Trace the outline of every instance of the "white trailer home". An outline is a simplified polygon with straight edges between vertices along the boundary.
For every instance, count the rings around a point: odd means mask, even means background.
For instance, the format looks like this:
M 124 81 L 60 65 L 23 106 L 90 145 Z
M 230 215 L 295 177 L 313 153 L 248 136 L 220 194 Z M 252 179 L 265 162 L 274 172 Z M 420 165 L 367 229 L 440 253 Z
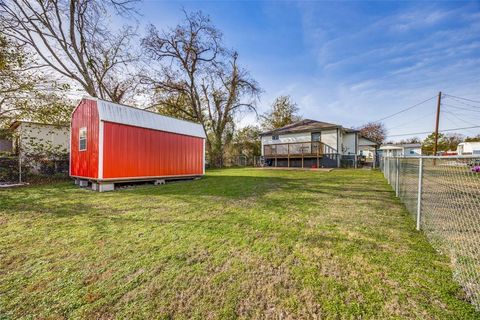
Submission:
M 460 155 L 480 155 L 480 142 L 461 142 L 457 147 L 457 154 Z
M 332 167 L 340 167 L 342 162 L 354 164 L 358 153 L 358 142 L 359 138 L 357 130 L 345 128 L 340 125 L 313 120 L 305 119 L 277 129 L 261 133 L 262 155 L 267 166 L 278 167 L 294 167 L 309 168 Z
M 418 144 L 414 143 L 412 144 L 389 144 L 383 145 L 379 148 L 379 152 L 382 156 L 386 157 L 399 156 L 406 156 L 404 157 L 413 156 L 421 156 L 422 154 L 422 146 L 419 142 Z

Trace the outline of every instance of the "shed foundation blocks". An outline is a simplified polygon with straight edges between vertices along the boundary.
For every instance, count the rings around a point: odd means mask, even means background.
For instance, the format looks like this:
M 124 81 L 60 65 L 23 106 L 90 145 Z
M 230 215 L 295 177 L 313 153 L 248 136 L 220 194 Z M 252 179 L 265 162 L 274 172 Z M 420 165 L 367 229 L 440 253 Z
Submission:
M 167 182 L 163 179 L 158 179 L 160 180 L 156 180 L 154 181 L 154 185 L 163 185 Z
M 83 180 L 79 179 L 78 181 L 78 185 L 81 187 L 88 187 L 88 182 L 87 180 Z
M 92 185 L 92 190 L 100 192 L 114 191 L 114 183 L 101 183 L 101 184 L 93 182 Z

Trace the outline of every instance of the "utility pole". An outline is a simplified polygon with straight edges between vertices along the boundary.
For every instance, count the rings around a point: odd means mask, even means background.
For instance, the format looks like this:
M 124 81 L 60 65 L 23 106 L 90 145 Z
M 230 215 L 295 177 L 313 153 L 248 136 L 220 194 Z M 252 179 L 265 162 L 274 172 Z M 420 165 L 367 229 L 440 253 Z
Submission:
M 438 140 L 439 122 L 440 113 L 441 99 L 442 94 L 440 91 L 438 95 L 437 108 L 436 116 L 435 133 L 435 137 L 433 155 L 436 156 L 437 154 Z

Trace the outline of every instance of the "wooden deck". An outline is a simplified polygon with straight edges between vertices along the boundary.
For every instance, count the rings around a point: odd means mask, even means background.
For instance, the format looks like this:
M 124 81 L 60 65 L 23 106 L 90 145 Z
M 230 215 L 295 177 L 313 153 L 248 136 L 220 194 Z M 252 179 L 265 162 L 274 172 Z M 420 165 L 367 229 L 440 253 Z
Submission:
M 322 156 L 325 154 L 337 154 L 337 150 L 321 142 L 303 142 L 299 143 L 285 143 L 264 145 L 264 157 L 270 158 L 279 157 L 295 157 L 308 156 L 313 157 Z
M 337 164 L 338 155 L 337 150 L 321 142 L 299 142 L 295 143 L 284 143 L 264 145 L 263 155 L 265 160 L 271 161 L 272 165 L 268 167 L 275 167 L 290 168 L 288 167 L 310 168 L 314 167 L 321 168 L 322 166 L 323 159 L 327 158 L 333 161 Z M 301 165 L 294 165 L 297 161 L 301 161 Z M 279 166 L 280 163 L 284 164 Z

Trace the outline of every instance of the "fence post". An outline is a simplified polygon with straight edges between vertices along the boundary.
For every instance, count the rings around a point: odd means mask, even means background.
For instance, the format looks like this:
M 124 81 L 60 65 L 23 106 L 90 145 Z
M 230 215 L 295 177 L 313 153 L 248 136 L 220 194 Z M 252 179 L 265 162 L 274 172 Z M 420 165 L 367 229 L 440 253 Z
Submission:
M 19 174 L 19 182 L 21 185 L 22 181 L 22 162 L 21 153 L 19 150 L 18 156 Z
M 399 197 L 399 174 L 400 162 L 398 156 L 396 159 L 396 176 L 395 185 L 396 197 Z
M 390 180 L 391 175 L 390 168 L 391 170 L 390 165 L 390 159 L 388 156 L 387 161 L 388 159 L 387 164 L 388 171 L 387 176 L 387 180 L 390 185 L 391 185 L 391 178 Z
M 417 231 L 421 229 L 421 213 L 422 199 L 423 171 L 423 159 L 421 156 L 419 159 L 419 168 L 418 183 L 418 187 L 417 208 L 416 227 Z

